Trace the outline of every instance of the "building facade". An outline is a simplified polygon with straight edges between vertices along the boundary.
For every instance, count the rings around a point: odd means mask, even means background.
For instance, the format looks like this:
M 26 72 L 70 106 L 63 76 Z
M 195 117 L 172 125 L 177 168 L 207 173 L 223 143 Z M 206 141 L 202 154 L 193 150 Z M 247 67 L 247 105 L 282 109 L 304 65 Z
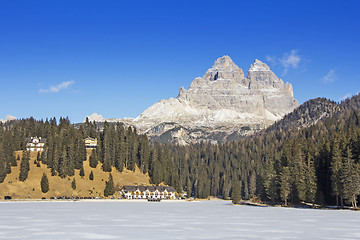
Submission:
M 88 137 L 84 139 L 85 145 L 86 148 L 89 149 L 95 149 L 97 146 L 97 138 L 94 138 Z
M 42 151 L 44 150 L 44 146 L 46 142 L 46 138 L 36 137 L 25 138 L 26 143 L 26 147 L 27 151 Z
M 176 193 L 174 187 L 160 186 L 124 186 L 122 190 L 120 192 L 124 198 L 129 199 L 176 199 L 175 193 Z

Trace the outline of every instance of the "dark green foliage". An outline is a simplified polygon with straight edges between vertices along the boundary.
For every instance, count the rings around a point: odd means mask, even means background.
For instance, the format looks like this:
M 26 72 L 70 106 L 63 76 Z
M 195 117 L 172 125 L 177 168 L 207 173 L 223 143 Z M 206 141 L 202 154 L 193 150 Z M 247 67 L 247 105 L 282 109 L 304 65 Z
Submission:
M 49 183 L 47 175 L 44 172 L 43 175 L 41 179 L 40 186 L 41 184 L 41 190 L 43 193 L 47 193 L 49 190 Z
M 21 181 L 25 181 L 27 179 L 30 168 L 29 162 L 30 158 L 30 154 L 29 151 L 23 151 L 23 156 L 20 163 L 20 169 L 19 180 Z
M 193 192 L 196 197 L 203 197 L 207 195 L 207 187 L 211 186 L 210 195 L 221 195 L 227 199 L 231 191 L 233 179 L 241 181 L 241 198 L 248 199 L 257 196 L 264 201 L 277 202 L 282 201 L 285 205 L 306 202 L 324 204 L 333 204 L 337 202 L 342 207 L 344 199 L 356 208 L 360 189 L 360 118 L 359 114 L 360 104 L 360 94 L 349 100 L 347 100 L 340 105 L 325 99 L 316 99 L 308 102 L 279 122 L 272 127 L 253 136 L 236 141 L 217 145 L 205 144 L 196 144 L 183 147 L 168 145 L 170 151 L 169 160 L 164 162 L 173 162 L 178 174 L 178 180 L 182 188 L 187 190 L 189 197 Z M 167 171 L 157 167 L 158 161 L 157 153 L 164 150 L 157 150 L 156 144 L 153 149 L 150 164 L 150 175 L 153 182 L 158 184 L 162 179 L 161 172 L 165 175 L 164 179 L 167 183 Z M 324 112 L 328 113 L 329 118 L 322 118 Z M 309 127 L 305 124 L 315 124 Z
M 4 180 L 7 174 L 5 164 L 6 166 L 5 155 L 5 154 L 3 150 L 3 145 L 1 141 L 0 143 L 0 182 L 1 184 Z
M 17 166 L 17 160 L 20 160 L 19 156 L 18 154 L 18 159 L 13 155 L 13 157 L 11 157 L 11 166 Z
M 75 178 L 74 178 L 71 183 L 72 190 L 73 188 L 75 191 L 76 187 L 76 183 Z
M 106 181 L 106 185 L 104 191 L 104 196 L 107 197 L 114 194 L 115 193 L 115 189 L 113 179 L 111 173 L 109 175 L 109 179 L 110 180 Z
M 89 164 L 91 168 L 96 168 L 98 163 L 96 150 L 94 149 L 93 149 L 91 154 L 89 158 Z
M 241 198 L 241 192 L 240 185 L 238 182 L 233 184 L 234 186 L 232 190 L 232 203 L 234 204 L 238 204 L 240 202 Z
M 133 170 L 137 167 L 144 173 L 148 173 L 150 169 L 154 170 L 156 168 L 150 162 L 150 156 L 153 149 L 152 145 L 145 135 L 138 135 L 135 128 L 130 127 L 126 127 L 120 123 L 114 124 L 105 123 L 103 132 L 98 125 L 89 121 L 77 127 L 71 124 L 68 118 L 60 118 L 59 122 L 54 118 L 44 121 L 37 121 L 32 118 L 28 119 L 18 120 L 7 123 L 0 128 L 0 182 L 3 182 L 7 174 L 11 172 L 11 166 L 15 166 L 18 164 L 14 155 L 14 150 L 26 149 L 25 138 L 37 136 L 47 139 L 43 152 L 39 153 L 34 163 L 39 167 L 44 163 L 50 170 L 52 176 L 59 176 L 62 178 L 69 176 L 74 176 L 75 169 L 79 169 L 82 175 L 83 160 L 86 161 L 86 151 L 84 141 L 85 136 L 97 138 L 98 142 L 98 147 L 92 151 L 89 164 L 92 168 L 96 168 L 100 162 L 103 170 L 109 172 L 114 168 L 121 172 L 125 168 Z M 160 182 L 165 181 L 176 186 L 180 192 L 180 186 L 177 173 L 173 165 L 169 152 L 165 151 L 165 146 L 159 147 L 158 161 L 154 161 L 154 164 L 163 166 L 158 173 L 159 177 L 157 181 Z M 22 163 L 20 179 L 25 180 L 28 173 L 29 168 L 26 156 L 24 160 L 17 159 Z
M 283 167 L 283 168 L 280 174 L 280 197 L 286 206 L 287 205 L 289 196 L 291 192 L 291 186 L 292 182 L 291 175 L 289 167 Z
M 47 139 L 45 149 L 35 162 L 47 165 L 53 176 L 57 175 L 62 177 L 73 176 L 75 168 L 81 170 L 85 156 L 84 135 L 98 139 L 98 147 L 92 151 L 89 165 L 94 169 L 99 163 L 104 171 L 110 172 L 113 168 L 120 172 L 126 169 L 133 170 L 137 167 L 144 173 L 148 173 L 153 184 L 164 183 L 175 187 L 177 191 L 186 190 L 189 196 L 200 197 L 214 196 L 233 197 L 237 187 L 240 189 L 240 199 L 248 199 L 256 197 L 268 202 L 282 202 L 289 205 L 304 202 L 323 204 L 336 204 L 341 207 L 344 202 L 356 207 L 358 203 L 360 174 L 360 94 L 339 104 L 323 99 L 312 100 L 301 106 L 271 127 L 257 134 L 235 141 L 216 145 L 205 143 L 192 144 L 187 146 L 167 145 L 149 141 L 145 135 L 138 135 L 135 128 L 125 126 L 121 124 L 104 123 L 104 125 L 88 122 L 77 126 L 71 125 L 67 118 L 61 118 L 58 125 L 55 118 L 45 121 L 36 121 L 32 118 L 15 121 L 3 125 L 0 129 L 0 183 L 4 180 L 14 164 L 14 150 L 25 149 L 24 138 L 32 136 L 41 136 Z M 20 164 L 22 169 L 21 178 L 26 179 L 28 164 L 22 159 Z M 89 179 L 93 179 L 93 173 L 89 173 Z
M 37 156 L 36 160 L 34 160 L 34 164 L 36 164 L 35 161 L 37 162 L 39 162 L 41 158 L 41 152 L 39 152 L 41 151 L 37 152 Z
M 89 176 L 89 180 L 94 180 L 94 176 L 93 171 L 91 171 Z
M 82 177 L 86 176 L 85 175 L 84 169 L 83 166 L 80 170 L 79 175 Z

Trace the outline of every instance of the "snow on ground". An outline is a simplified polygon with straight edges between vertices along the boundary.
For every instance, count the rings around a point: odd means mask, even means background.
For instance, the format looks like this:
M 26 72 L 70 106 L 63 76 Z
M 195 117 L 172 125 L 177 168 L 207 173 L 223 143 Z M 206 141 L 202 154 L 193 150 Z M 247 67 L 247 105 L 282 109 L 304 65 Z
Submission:
M 352 211 L 303 209 L 243 206 L 233 206 L 229 201 L 200 201 L 196 202 L 174 201 L 165 201 L 158 203 L 151 203 L 143 201 L 94 201 L 84 202 L 0 202 L 0 239 L 360 239 L 360 213 Z

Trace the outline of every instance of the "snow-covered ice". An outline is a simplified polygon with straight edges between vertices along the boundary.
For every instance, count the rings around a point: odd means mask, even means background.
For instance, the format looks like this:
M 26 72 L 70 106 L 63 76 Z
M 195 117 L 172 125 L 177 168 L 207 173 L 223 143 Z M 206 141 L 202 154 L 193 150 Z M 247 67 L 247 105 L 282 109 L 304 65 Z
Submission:
M 195 202 L 173 201 L 154 203 L 142 201 L 118 201 L 59 202 L 0 202 L 0 239 L 360 239 L 360 213 L 352 211 L 303 209 L 266 207 L 240 206 L 233 206 L 229 201 L 201 201 Z

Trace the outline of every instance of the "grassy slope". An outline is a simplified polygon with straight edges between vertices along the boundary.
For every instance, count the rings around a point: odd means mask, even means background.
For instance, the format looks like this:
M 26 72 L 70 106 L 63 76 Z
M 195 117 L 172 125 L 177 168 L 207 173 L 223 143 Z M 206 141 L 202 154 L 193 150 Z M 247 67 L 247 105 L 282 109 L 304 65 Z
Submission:
M 88 160 L 83 162 L 85 175 L 82 179 L 79 175 L 80 170 L 75 170 L 75 175 L 71 177 L 67 177 L 63 179 L 57 176 L 51 176 L 51 172 L 45 164 L 38 167 L 34 164 L 37 154 L 36 152 L 31 152 L 30 169 L 28 177 L 24 182 L 18 181 L 19 173 L 19 168 L 20 162 L 18 162 L 18 166 L 11 168 L 12 172 L 8 174 L 3 183 L 0 184 L 0 199 L 4 199 L 4 196 L 9 195 L 16 199 L 27 199 L 29 195 L 31 199 L 39 199 L 43 197 L 49 198 L 62 196 L 87 197 L 91 196 L 96 197 L 103 196 L 103 192 L 105 187 L 105 183 L 108 179 L 110 173 L 103 172 L 99 163 L 96 169 L 90 168 Z M 111 173 L 112 174 L 115 186 L 134 185 L 150 185 L 148 175 L 143 174 L 137 169 L 133 172 L 125 169 L 121 174 L 114 167 Z M 50 189 L 45 195 L 41 191 L 40 183 L 43 173 L 47 174 L 49 181 Z M 71 187 L 71 181 L 75 178 L 76 184 L 76 188 L 74 191 Z M 93 181 L 89 180 L 90 171 L 93 171 L 94 177 Z M 16 155 L 21 155 L 21 152 L 17 152 Z M 114 196 L 119 196 L 117 191 Z

